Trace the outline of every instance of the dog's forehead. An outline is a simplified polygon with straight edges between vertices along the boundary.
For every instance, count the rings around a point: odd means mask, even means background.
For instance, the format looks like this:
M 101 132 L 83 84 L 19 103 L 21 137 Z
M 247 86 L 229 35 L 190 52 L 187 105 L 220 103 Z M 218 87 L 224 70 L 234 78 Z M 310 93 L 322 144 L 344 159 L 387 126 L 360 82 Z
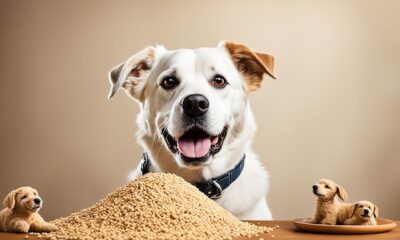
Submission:
M 162 65 L 163 69 L 174 68 L 178 70 L 198 70 L 206 68 L 207 69 L 224 68 L 229 67 L 229 59 L 226 54 L 225 50 L 218 48 L 200 48 L 196 49 L 182 49 L 174 50 L 170 51 L 163 56 L 160 60 L 160 65 Z
M 17 189 L 17 192 L 20 193 L 32 193 L 36 191 L 36 190 L 30 187 L 21 187 Z
M 368 201 L 364 201 L 366 200 L 362 201 L 359 201 L 359 204 L 363 206 L 372 206 L 372 203 Z
M 199 49 L 195 49 L 194 51 L 199 61 L 200 60 L 208 60 L 211 62 L 219 64 L 227 60 L 228 59 L 225 50 L 220 48 L 197 48 Z
M 161 61 L 163 64 L 170 65 L 177 63 L 184 63 L 188 61 L 189 60 L 193 60 L 194 55 L 194 51 L 191 49 L 180 49 L 176 50 L 171 50 L 167 52 L 167 53 L 163 55 Z
M 335 185 L 334 184 L 334 182 L 330 180 L 326 179 L 321 179 L 319 182 L 319 184 Z

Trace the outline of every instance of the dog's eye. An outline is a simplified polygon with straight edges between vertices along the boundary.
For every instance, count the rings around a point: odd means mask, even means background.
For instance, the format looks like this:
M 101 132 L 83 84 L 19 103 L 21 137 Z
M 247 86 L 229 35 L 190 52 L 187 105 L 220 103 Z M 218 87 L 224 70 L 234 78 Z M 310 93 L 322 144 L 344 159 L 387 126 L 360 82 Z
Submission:
M 211 82 L 214 87 L 219 88 L 224 88 L 228 83 L 225 78 L 221 75 L 217 74 L 218 75 L 215 75 Z
M 329 189 L 331 188 L 327 185 L 325 185 L 325 188 Z
M 27 195 L 24 195 L 20 198 L 23 199 L 27 198 Z
M 179 80 L 174 76 L 167 76 L 163 78 L 160 84 L 162 88 L 167 89 L 165 90 L 170 90 L 174 88 L 179 85 Z

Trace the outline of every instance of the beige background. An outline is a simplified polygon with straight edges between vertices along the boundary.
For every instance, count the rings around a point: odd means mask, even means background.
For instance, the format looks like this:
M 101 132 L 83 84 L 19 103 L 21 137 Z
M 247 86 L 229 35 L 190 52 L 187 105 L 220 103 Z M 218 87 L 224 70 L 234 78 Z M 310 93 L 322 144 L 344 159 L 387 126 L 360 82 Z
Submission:
M 265 79 L 262 88 L 250 96 L 259 129 L 253 146 L 271 175 L 271 190 L 268 197 L 275 219 L 289 219 L 311 215 L 315 199 L 311 192 L 311 185 L 322 177 L 331 178 L 344 186 L 350 194 L 350 201 L 369 199 L 381 207 L 381 216 L 400 219 L 400 6 L 400 1 L 0 1 L 0 67 L 1 71 L 0 102 L 0 196 L 21 185 L 31 185 L 39 189 L 46 203 L 42 212 L 47 219 L 64 216 L 94 203 L 125 182 L 128 171 L 135 167 L 142 153 L 141 149 L 135 142 L 135 116 L 139 107 L 121 92 L 111 101 L 106 100 L 109 88 L 107 72 L 111 67 L 150 44 L 159 43 L 171 49 L 215 46 L 221 38 L 244 43 L 256 50 L 272 54 L 276 57 L 278 80 Z

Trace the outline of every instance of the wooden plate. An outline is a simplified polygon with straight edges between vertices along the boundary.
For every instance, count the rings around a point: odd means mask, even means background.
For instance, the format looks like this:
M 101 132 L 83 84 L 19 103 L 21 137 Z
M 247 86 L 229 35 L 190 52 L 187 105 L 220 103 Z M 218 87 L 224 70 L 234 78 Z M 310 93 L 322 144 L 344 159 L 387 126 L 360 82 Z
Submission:
M 309 218 L 302 218 L 300 219 L 296 219 L 292 222 L 298 229 L 310 232 L 322 233 L 345 234 L 365 234 L 380 233 L 390 231 L 396 227 L 396 223 L 392 220 L 386 219 L 381 218 L 377 219 L 377 225 L 334 225 L 316 224 L 308 223 Z

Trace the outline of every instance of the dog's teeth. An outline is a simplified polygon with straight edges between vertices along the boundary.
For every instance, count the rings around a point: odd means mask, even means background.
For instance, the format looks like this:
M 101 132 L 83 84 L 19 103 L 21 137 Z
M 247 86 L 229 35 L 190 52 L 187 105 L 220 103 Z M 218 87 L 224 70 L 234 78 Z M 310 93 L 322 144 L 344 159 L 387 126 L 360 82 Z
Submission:
M 217 144 L 219 139 L 217 135 L 216 137 L 212 137 L 211 140 L 211 144 L 213 145 Z

